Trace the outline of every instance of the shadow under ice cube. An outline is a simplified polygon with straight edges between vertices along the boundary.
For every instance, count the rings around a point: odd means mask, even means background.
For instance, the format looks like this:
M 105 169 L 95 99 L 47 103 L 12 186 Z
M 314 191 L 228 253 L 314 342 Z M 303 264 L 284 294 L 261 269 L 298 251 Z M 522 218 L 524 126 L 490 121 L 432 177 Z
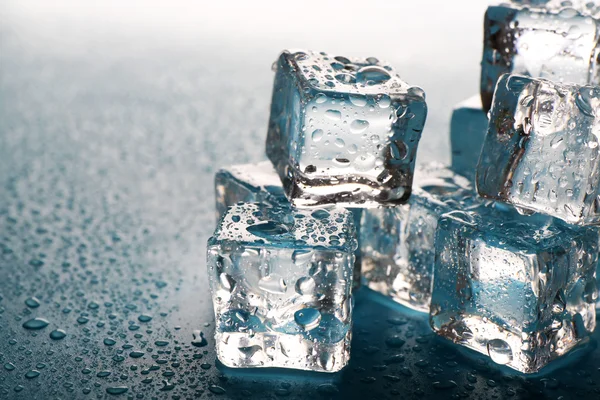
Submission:
M 481 196 L 509 203 L 520 209 L 547 214 L 576 225 L 591 225 L 600 223 L 600 87 L 560 84 L 545 80 L 504 74 L 497 85 L 488 129 L 477 170 L 477 190 Z
M 382 203 L 393 204 L 404 203 L 410 196 L 416 152 L 427 114 L 425 95 L 422 89 L 409 86 L 399 78 L 390 66 L 374 58 L 354 59 L 307 51 L 287 52 L 282 53 L 277 62 L 266 149 L 267 154 L 281 177 L 288 197 L 294 206 L 306 207 L 333 203 L 350 207 L 370 207 Z
M 454 173 L 440 164 L 435 163 L 424 166 L 417 166 L 415 177 L 416 184 L 408 204 L 390 208 L 368 209 L 364 210 L 359 239 L 363 261 L 362 271 L 363 283 L 371 289 L 379 292 L 408 307 L 425 312 L 429 311 L 435 254 L 434 249 L 434 241 L 438 219 L 442 214 L 459 209 L 468 209 L 480 203 L 475 197 L 475 193 L 467 179 Z
M 278 367 L 327 372 L 335 372 L 344 367 L 349 360 L 352 314 L 351 294 L 354 257 L 356 243 L 352 214 L 341 208 L 306 210 L 293 210 L 287 207 L 247 203 L 231 206 L 221 220 L 215 233 L 208 243 L 208 270 L 216 321 L 216 349 L 219 360 L 227 366 L 240 368 L 251 367 Z
M 489 356 L 493 361 L 525 373 L 536 372 L 587 339 L 596 326 L 595 306 L 597 290 L 594 274 L 598 257 L 598 231 L 591 228 L 569 228 L 559 221 L 539 215 L 529 217 L 521 216 L 509 209 L 500 210 L 484 206 L 468 212 L 455 211 L 445 215 L 439 220 L 436 241 L 436 257 L 430 316 L 431 326 L 438 334 L 455 342 Z
M 560 0 L 549 1 L 520 1 L 506 2 L 498 6 L 490 6 L 486 12 L 484 32 L 485 36 L 482 64 L 481 89 L 484 110 L 490 110 L 495 86 L 500 77 L 506 73 L 510 73 L 545 78 L 559 82 L 570 82 L 580 84 L 600 84 L 600 4 L 587 0 L 564 1 Z

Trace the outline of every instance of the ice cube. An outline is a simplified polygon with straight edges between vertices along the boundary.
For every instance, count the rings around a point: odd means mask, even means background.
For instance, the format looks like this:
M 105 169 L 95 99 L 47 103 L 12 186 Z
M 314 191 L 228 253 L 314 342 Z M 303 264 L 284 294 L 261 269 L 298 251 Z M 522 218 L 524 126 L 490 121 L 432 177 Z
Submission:
M 308 207 L 334 203 L 350 207 L 372 207 L 382 203 L 391 204 L 404 203 L 410 196 L 416 152 L 426 118 L 427 109 L 423 90 L 408 85 L 399 78 L 391 66 L 372 57 L 365 59 L 354 59 L 307 51 L 284 51 L 275 64 L 276 70 L 266 149 L 267 155 L 278 171 L 289 199 L 295 206 Z
M 452 152 L 452 169 L 457 173 L 474 180 L 477 165 L 488 126 L 488 120 L 487 113 L 483 111 L 480 96 L 476 95 L 457 105 L 452 114 L 450 135 Z
M 215 174 L 216 210 L 218 219 L 226 212 L 227 208 L 239 202 L 257 202 L 271 204 L 288 204 L 279 177 L 268 160 L 255 164 L 236 165 L 221 169 Z
M 598 32 L 600 32 L 600 4 L 583 0 L 573 1 L 551 0 L 553 1 L 520 1 L 489 7 L 485 17 L 485 34 L 482 64 L 481 89 L 484 110 L 490 110 L 494 88 L 501 75 L 509 73 L 545 78 L 555 81 L 582 84 L 600 84 L 600 48 Z
M 467 179 L 454 173 L 440 164 L 435 163 L 424 166 L 418 166 L 415 173 L 415 184 L 413 194 L 407 204 L 390 208 L 368 209 L 364 210 L 359 239 L 363 261 L 363 283 L 371 289 L 379 292 L 408 307 L 425 312 L 429 311 L 434 260 L 434 241 L 437 222 L 440 215 L 453 210 L 470 208 L 479 203 L 471 186 Z
M 292 211 L 289 207 L 256 203 L 238 203 L 228 209 L 208 243 L 208 273 L 216 320 L 215 336 L 217 356 L 222 363 L 231 367 L 277 367 L 330 372 L 338 371 L 345 366 L 349 358 L 352 316 L 351 287 L 356 242 L 352 214 L 345 209 L 337 208 Z
M 586 341 L 596 324 L 595 304 L 597 291 L 595 272 L 598 259 L 598 231 L 588 227 L 570 227 L 555 219 L 538 214 L 528 217 L 520 215 L 506 206 L 504 210 L 482 206 L 466 212 L 454 211 L 440 217 L 436 238 L 436 254 L 430 316 L 431 327 L 440 335 L 457 343 L 487 355 L 496 363 L 506 365 L 524 373 L 536 372 L 580 343 Z
M 217 220 L 226 212 L 229 207 L 241 202 L 255 202 L 267 205 L 275 205 L 290 206 L 282 187 L 280 179 L 269 160 L 253 164 L 236 165 L 220 169 L 215 176 L 215 185 Z M 361 271 L 361 256 L 360 249 L 356 248 L 355 257 L 354 286 L 357 289 L 360 285 Z M 361 208 L 352 208 L 351 210 L 358 237 L 362 212 Z
M 506 75 L 498 82 L 488 129 L 477 170 L 477 189 L 481 196 L 509 203 L 523 210 L 544 213 L 577 225 L 600 224 L 600 87 L 582 86 L 554 83 L 548 80 Z

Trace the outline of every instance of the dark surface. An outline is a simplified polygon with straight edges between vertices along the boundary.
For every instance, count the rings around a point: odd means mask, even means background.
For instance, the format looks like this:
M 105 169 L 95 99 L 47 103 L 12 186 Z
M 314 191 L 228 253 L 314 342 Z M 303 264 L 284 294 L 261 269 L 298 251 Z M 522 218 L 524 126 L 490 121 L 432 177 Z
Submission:
M 214 227 L 212 175 L 219 166 L 262 159 L 271 81 L 270 65 L 282 47 L 309 47 L 353 55 L 376 55 L 390 60 L 410 83 L 422 85 L 428 94 L 430 115 L 419 152 L 419 161 L 449 161 L 447 126 L 452 106 L 477 91 L 483 6 L 464 0 L 453 6 L 430 0 L 414 5 L 377 1 L 364 8 L 354 3 L 321 6 L 312 1 L 282 9 L 278 2 L 266 2 L 274 16 L 263 16 L 247 3 L 212 5 L 209 10 L 138 5 L 114 11 L 114 4 L 85 8 L 63 0 L 51 7 L 29 2 L 1 3 L 0 48 L 0 399 L 111 398 L 119 386 L 128 390 L 117 398 L 275 398 L 358 399 L 467 397 L 472 398 L 599 398 L 600 352 L 596 348 L 598 331 L 587 352 L 546 375 L 527 378 L 492 366 L 484 358 L 465 354 L 431 335 L 425 318 L 364 291 L 357 298 L 351 366 L 336 375 L 309 374 L 286 371 L 226 370 L 215 363 L 212 311 L 205 274 L 205 244 Z M 340 23 L 308 29 L 304 24 L 312 7 L 327 15 L 341 11 Z M 47 319 L 48 326 L 39 330 L 25 330 L 23 323 L 34 317 Z M 67 332 L 63 340 L 52 340 L 49 335 L 56 328 Z M 34 295 L 41 305 L 33 309 L 24 302 Z M 467 4 L 472 11 L 456 24 Z M 148 323 L 138 320 L 143 313 L 153 317 Z M 104 338 L 113 338 L 115 345 L 104 345 Z M 295 15 L 293 22 L 277 17 Z M 436 5 L 440 12 L 426 14 Z

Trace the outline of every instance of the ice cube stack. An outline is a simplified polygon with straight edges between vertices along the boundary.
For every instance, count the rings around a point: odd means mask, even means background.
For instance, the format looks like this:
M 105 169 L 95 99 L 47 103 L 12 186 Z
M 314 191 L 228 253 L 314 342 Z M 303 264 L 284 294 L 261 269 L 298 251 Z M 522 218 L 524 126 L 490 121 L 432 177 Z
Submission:
M 356 290 L 374 290 L 407 307 L 429 314 L 431 329 L 453 342 L 489 356 L 491 360 L 524 373 L 534 373 L 587 340 L 596 325 L 597 279 L 600 214 L 600 8 L 590 2 L 530 0 L 491 6 L 486 14 L 481 99 L 473 98 L 456 108 L 451 125 L 452 166 L 414 164 L 427 113 L 424 90 L 404 83 L 390 65 L 375 58 L 355 59 L 308 51 L 284 51 L 275 64 L 275 78 L 266 147 L 267 162 L 223 168 L 215 177 L 218 225 L 208 244 L 208 269 L 216 320 L 216 349 L 219 360 L 228 367 L 280 367 L 326 372 L 340 371 L 350 360 L 353 296 Z

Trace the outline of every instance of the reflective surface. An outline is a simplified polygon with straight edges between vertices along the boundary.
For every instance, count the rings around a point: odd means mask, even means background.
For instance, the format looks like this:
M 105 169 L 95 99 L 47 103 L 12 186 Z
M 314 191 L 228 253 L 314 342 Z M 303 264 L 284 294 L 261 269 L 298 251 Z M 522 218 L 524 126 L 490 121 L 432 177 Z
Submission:
M 470 0 L 402 2 L 376 1 L 359 8 L 310 0 L 284 8 L 278 0 L 263 3 L 270 12 L 258 12 L 254 2 L 212 4 L 195 10 L 182 2 L 160 6 L 147 2 L 129 2 L 117 10 L 113 1 L 82 5 L 63 0 L 50 3 L 23 1 L 2 4 L 0 64 L 0 397 L 12 399 L 85 398 L 131 398 L 298 399 L 312 398 L 369 399 L 437 399 L 467 393 L 472 398 L 501 398 L 513 393 L 515 398 L 595 398 L 600 386 L 600 352 L 595 347 L 600 334 L 595 332 L 590 351 L 545 376 L 524 378 L 513 372 L 497 369 L 477 355 L 470 356 L 434 337 L 425 318 L 362 291 L 356 302 L 351 364 L 337 375 L 231 370 L 215 364 L 213 311 L 208 290 L 205 243 L 215 228 L 213 177 L 218 167 L 262 160 L 273 76 L 270 65 L 284 47 L 313 48 L 359 56 L 373 53 L 390 61 L 408 81 L 422 86 L 427 93 L 430 114 L 419 148 L 418 161 L 449 161 L 448 121 L 455 104 L 478 92 L 484 4 Z M 324 16 L 337 11 L 348 28 L 342 41 L 337 24 L 315 24 L 311 31 L 304 22 L 318 6 Z M 44 318 L 49 325 L 36 331 L 22 326 L 34 318 Z

